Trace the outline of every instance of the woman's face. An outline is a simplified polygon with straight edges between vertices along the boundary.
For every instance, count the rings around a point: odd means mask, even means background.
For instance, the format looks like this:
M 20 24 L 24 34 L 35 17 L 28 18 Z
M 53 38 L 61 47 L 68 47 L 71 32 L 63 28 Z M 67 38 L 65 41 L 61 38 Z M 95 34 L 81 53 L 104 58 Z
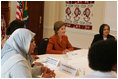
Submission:
M 104 26 L 103 33 L 103 35 L 107 36 L 108 35 L 110 31 L 108 27 L 109 26 Z
M 29 54 L 34 53 L 34 50 L 36 46 L 34 36 L 31 41 L 29 50 Z
M 58 35 L 62 36 L 65 35 L 66 29 L 65 25 L 64 25 L 57 31 Z

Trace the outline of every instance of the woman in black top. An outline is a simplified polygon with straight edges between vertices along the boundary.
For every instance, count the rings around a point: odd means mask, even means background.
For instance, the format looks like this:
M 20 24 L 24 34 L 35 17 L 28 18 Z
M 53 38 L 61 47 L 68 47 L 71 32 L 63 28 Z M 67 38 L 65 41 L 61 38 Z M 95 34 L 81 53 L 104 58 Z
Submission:
M 94 35 L 94 38 L 91 45 L 93 45 L 96 41 L 103 40 L 111 39 L 115 39 L 116 38 L 108 33 L 110 33 L 110 29 L 109 25 L 105 24 L 103 24 L 101 26 L 100 25 L 99 34 Z

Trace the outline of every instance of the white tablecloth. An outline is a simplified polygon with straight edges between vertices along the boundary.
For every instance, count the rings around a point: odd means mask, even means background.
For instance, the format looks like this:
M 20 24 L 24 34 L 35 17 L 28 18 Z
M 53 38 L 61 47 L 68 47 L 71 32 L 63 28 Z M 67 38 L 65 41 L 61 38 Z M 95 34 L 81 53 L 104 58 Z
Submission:
M 64 54 L 51 54 L 37 55 L 41 58 L 35 61 L 37 62 L 41 62 L 45 64 L 44 65 L 45 65 L 52 69 L 53 70 L 55 70 L 56 76 L 56 78 L 75 78 L 81 76 L 90 74 L 92 71 L 93 70 L 89 68 L 88 63 L 88 49 L 83 49 L 79 50 L 75 50 L 71 52 L 68 53 L 68 55 Z M 76 68 L 77 68 L 77 74 L 74 76 L 71 75 L 59 70 L 60 65 L 62 63 L 67 64 L 72 66 Z M 60 60 L 60 63 L 56 68 L 51 68 L 51 66 L 47 65 L 46 64 L 44 61 L 45 61 L 46 57 L 50 57 L 55 58 Z

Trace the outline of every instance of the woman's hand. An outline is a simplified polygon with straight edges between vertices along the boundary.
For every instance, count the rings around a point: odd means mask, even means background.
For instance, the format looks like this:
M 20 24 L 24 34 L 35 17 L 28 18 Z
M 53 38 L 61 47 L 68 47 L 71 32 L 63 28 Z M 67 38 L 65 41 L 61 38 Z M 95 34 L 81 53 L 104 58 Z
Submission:
M 38 59 L 39 59 L 39 57 L 35 55 L 31 55 L 35 60 Z
M 63 52 L 63 54 L 65 54 L 70 51 L 67 49 L 66 48 Z
M 42 73 L 43 73 L 42 77 L 45 78 L 55 78 L 56 74 L 55 75 L 54 70 L 50 70 L 50 69 L 46 67 L 42 67 Z
M 41 67 L 45 66 L 43 64 L 39 62 L 35 62 L 34 65 L 35 66 L 43 66 Z

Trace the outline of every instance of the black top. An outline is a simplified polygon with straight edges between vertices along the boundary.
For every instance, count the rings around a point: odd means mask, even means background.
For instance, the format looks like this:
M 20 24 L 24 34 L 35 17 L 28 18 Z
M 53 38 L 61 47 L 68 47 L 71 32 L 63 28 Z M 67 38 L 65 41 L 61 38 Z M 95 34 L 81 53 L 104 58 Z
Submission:
M 103 36 L 99 34 L 95 34 L 97 35 L 94 35 L 94 38 L 91 44 L 92 45 L 96 42 L 100 40 L 103 40 Z M 109 35 L 108 34 L 107 39 L 115 39 L 115 37 L 111 35 Z

